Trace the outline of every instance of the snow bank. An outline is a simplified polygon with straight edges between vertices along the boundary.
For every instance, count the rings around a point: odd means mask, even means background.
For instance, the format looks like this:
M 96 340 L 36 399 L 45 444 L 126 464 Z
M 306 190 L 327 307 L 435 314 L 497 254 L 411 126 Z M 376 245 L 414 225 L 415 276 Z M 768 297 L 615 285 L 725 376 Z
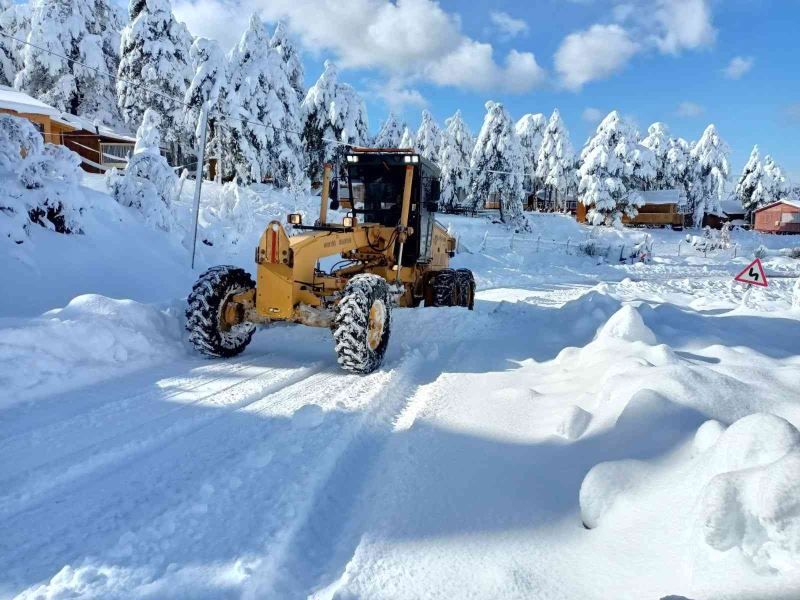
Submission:
M 579 494 L 579 499 L 582 522 L 587 529 L 593 529 L 597 527 L 605 515 L 641 482 L 646 472 L 646 465 L 639 460 L 622 460 L 600 463 L 592 468 L 583 480 Z
M 703 490 L 699 516 L 703 539 L 708 546 L 722 552 L 738 548 L 744 557 L 750 560 L 757 571 L 785 571 L 796 570 L 800 559 L 800 432 L 788 422 L 774 415 L 754 414 L 739 420 L 722 433 L 704 457 L 713 476 Z
M 118 300 L 91 294 L 77 297 L 64 308 L 51 311 L 37 319 L 0 319 L 0 386 L 5 392 L 0 404 L 1 408 L 22 400 L 30 399 L 76 387 L 175 358 L 183 353 L 180 322 L 176 311 L 163 312 L 153 307 L 128 300 Z
M 592 418 L 591 413 L 578 406 L 572 405 L 568 408 L 562 420 L 559 424 L 557 430 L 557 434 L 562 437 L 569 440 L 575 440 L 584 434 L 590 423 Z
M 645 324 L 640 314 L 634 306 L 625 305 L 608 320 L 598 332 L 598 338 L 613 338 L 633 342 L 642 342 L 649 345 L 656 345 L 656 338 L 654 334 Z

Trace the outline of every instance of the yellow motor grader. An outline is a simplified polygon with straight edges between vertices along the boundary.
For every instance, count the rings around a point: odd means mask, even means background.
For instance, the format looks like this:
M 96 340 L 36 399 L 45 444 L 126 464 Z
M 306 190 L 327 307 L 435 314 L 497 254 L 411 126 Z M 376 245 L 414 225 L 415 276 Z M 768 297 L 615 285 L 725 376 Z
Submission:
M 255 251 L 256 281 L 243 269 L 231 266 L 216 266 L 201 275 L 189 296 L 186 314 L 190 340 L 198 351 L 211 357 L 230 357 L 242 352 L 253 336 L 257 324 L 284 321 L 331 328 L 339 364 L 348 371 L 365 374 L 380 367 L 389 341 L 392 307 L 459 306 L 473 309 L 476 282 L 468 269 L 449 269 L 449 260 L 454 254 L 456 241 L 434 218 L 440 190 L 439 170 L 433 163 L 409 149 L 382 149 L 352 148 L 345 157 L 342 178 L 333 178 L 330 164 L 324 168 L 319 218 L 312 224 L 303 224 L 301 214 L 289 214 L 288 221 L 296 235 L 289 236 L 280 221 L 269 222 Z M 340 223 L 328 222 L 328 209 L 346 212 Z M 339 255 L 341 259 L 326 270 L 321 268 L 321 260 Z

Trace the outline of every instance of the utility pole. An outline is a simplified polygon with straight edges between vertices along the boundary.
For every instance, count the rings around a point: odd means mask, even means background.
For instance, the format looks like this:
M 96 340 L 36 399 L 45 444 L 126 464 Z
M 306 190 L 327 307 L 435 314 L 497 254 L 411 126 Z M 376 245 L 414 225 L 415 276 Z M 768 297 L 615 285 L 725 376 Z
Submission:
M 196 178 L 194 196 L 194 226 L 191 268 L 195 269 L 196 244 L 198 228 L 199 212 L 200 200 L 203 176 L 203 169 L 207 130 L 209 106 L 209 102 L 205 102 L 201 108 L 199 146 L 197 150 Z

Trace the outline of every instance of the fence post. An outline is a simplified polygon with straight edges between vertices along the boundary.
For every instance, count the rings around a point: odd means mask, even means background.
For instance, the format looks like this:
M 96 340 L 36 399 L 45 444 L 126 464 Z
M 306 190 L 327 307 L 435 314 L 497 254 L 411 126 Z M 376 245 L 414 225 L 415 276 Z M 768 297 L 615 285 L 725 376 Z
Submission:
M 514 251 L 514 240 L 515 234 L 513 231 L 510 240 L 510 250 Z
M 624 259 L 624 251 L 625 247 L 624 242 L 621 246 L 619 262 L 622 262 Z
M 484 234 L 480 248 L 481 253 L 482 252 L 486 250 L 486 246 L 488 234 L 488 229 Z
M 536 250 L 537 254 L 539 251 L 540 245 L 541 235 L 537 237 L 537 241 Z
M 566 244 L 566 254 L 569 254 L 570 243 L 571 241 L 571 237 L 568 237 Z

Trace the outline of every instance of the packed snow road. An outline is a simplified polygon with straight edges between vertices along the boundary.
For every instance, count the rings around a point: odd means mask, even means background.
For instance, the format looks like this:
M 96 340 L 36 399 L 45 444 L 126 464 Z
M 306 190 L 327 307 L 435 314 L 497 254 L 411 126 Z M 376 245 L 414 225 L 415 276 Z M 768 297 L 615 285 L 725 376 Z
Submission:
M 294 326 L 261 329 L 246 352 L 232 361 L 210 361 L 187 354 L 176 333 L 178 311 L 88 295 L 39 320 L 13 322 L 0 333 L 0 358 L 17 369 L 1 371 L 8 388 L 17 391 L 0 405 L 0 597 L 43 598 L 456 598 L 659 598 L 675 593 L 691 598 L 795 598 L 800 587 L 800 440 L 800 318 L 791 305 L 792 283 L 787 280 L 745 296 L 728 282 L 732 266 L 723 261 L 660 257 L 652 264 L 617 267 L 583 257 L 532 257 L 475 255 L 460 258 L 477 272 L 481 289 L 475 308 L 395 310 L 389 351 L 382 370 L 362 378 L 339 370 L 328 331 Z

